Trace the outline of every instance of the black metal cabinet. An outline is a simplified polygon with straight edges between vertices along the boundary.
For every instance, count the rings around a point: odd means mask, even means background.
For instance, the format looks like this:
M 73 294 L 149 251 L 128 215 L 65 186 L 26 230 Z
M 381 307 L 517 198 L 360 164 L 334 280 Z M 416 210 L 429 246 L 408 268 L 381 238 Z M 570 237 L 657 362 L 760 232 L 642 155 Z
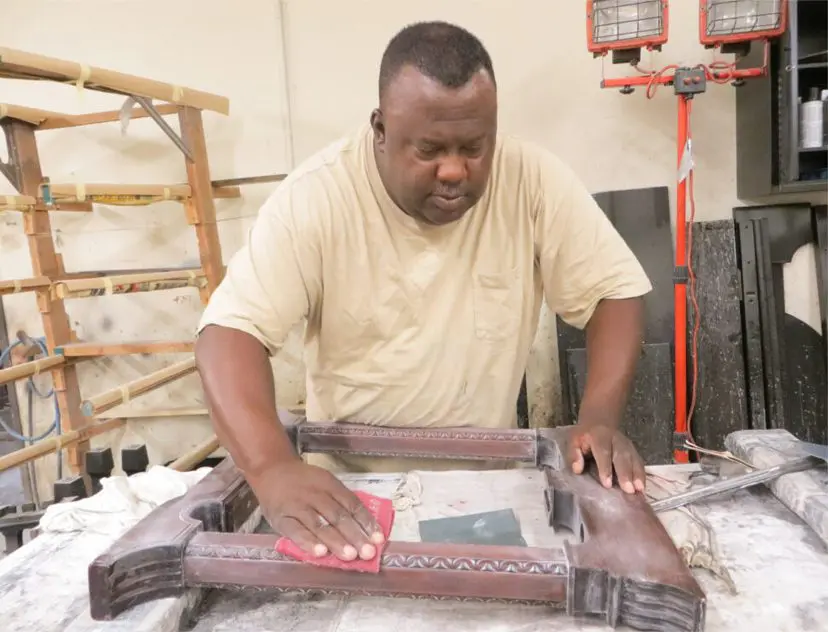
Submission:
M 821 147 L 803 149 L 800 145 L 800 103 L 809 100 L 813 88 L 820 92 L 828 88 L 828 0 L 789 0 L 788 27 L 785 34 L 771 45 L 768 76 L 746 81 L 736 92 L 737 178 L 737 196 L 742 199 L 759 199 L 787 194 L 828 192 L 828 144 L 823 140 Z M 763 61 L 763 47 L 754 43 L 749 54 L 737 64 L 742 68 L 762 66 Z

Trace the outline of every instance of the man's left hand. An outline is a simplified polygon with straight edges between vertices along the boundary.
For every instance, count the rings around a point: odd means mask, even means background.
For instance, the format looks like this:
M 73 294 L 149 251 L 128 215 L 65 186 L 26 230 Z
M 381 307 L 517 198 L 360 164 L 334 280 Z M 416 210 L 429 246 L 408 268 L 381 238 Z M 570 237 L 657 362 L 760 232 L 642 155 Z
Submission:
M 644 492 L 646 476 L 643 462 L 632 442 L 616 428 L 609 424 L 580 422 L 572 428 L 570 437 L 568 459 L 574 473 L 579 474 L 583 472 L 585 467 L 585 457 L 591 454 L 596 463 L 601 483 L 609 489 L 612 485 L 613 468 L 620 487 L 626 493 Z

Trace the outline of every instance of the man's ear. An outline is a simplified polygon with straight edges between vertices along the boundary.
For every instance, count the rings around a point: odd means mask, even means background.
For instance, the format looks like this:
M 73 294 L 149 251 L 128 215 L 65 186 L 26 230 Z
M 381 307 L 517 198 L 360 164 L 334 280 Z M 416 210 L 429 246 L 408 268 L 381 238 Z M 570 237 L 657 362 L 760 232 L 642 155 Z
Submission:
M 377 145 L 381 148 L 384 144 L 385 140 L 385 129 L 384 125 L 383 114 L 381 110 L 377 108 L 372 111 L 370 118 L 370 124 L 374 132 Z

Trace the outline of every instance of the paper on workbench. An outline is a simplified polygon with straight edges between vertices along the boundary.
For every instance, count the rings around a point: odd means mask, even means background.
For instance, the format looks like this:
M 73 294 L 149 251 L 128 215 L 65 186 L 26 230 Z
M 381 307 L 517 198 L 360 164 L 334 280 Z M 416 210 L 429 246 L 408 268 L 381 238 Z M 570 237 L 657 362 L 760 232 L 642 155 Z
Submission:
M 146 471 L 128 476 L 113 476 L 101 480 L 102 489 L 91 497 L 74 501 L 49 505 L 39 523 L 40 533 L 72 532 L 79 531 L 109 534 L 119 534 L 134 525 L 158 506 L 185 493 L 211 470 L 208 466 L 193 471 L 181 472 L 159 465 Z

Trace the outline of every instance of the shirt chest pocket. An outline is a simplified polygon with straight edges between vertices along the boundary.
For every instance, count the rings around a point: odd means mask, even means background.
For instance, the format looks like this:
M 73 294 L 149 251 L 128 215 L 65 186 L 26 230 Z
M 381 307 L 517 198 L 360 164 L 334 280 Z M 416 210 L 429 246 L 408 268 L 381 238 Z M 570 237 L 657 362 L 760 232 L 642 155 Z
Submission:
M 478 339 L 490 341 L 506 340 L 516 335 L 522 312 L 521 285 L 516 271 L 475 272 L 472 276 L 472 284 L 474 323 L 475 333 Z

